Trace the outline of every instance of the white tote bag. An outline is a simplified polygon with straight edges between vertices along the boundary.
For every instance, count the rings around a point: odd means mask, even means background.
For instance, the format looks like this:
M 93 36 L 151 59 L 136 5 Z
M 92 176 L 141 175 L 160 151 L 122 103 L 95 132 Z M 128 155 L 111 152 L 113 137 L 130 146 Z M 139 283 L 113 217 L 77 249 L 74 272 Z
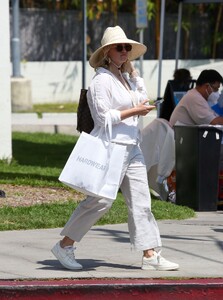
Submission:
M 67 162 L 58 179 L 65 184 L 87 195 L 112 199 L 116 199 L 117 194 L 119 187 L 126 146 L 113 143 L 110 142 L 111 134 L 111 124 L 110 118 L 106 118 L 108 122 L 105 127 L 108 132 L 109 136 L 107 141 L 103 141 L 100 137 L 95 137 L 89 134 L 82 132 L 72 152 L 69 157 Z

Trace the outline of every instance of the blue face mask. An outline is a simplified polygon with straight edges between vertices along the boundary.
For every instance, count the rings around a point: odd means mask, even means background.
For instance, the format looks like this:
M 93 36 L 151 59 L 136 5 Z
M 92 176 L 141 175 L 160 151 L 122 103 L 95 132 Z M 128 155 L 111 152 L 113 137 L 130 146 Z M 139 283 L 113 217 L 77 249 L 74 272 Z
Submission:
M 207 101 L 210 107 L 211 107 L 216 104 L 217 104 L 218 100 L 220 96 L 219 92 L 212 92 L 208 97 Z

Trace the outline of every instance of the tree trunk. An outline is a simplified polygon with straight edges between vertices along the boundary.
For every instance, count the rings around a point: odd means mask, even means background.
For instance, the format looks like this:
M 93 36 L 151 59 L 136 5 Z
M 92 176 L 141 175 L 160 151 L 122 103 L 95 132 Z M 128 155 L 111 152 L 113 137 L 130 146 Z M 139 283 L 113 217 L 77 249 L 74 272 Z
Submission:
M 215 59 L 216 57 L 216 50 L 218 42 L 218 38 L 220 23 L 222 16 L 223 6 L 223 2 L 222 4 L 221 2 L 220 7 L 218 11 L 215 27 L 213 42 L 212 54 L 212 58 Z

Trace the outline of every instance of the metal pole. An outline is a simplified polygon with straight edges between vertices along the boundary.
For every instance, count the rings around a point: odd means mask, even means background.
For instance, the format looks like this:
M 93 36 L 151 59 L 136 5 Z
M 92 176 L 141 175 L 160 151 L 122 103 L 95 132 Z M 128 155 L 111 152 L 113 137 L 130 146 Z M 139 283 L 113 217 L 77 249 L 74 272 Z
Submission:
M 140 68 L 139 66 L 140 72 L 140 76 L 143 77 L 143 56 L 140 56 Z M 144 41 L 143 35 L 144 37 L 143 33 L 144 29 L 140 29 L 139 34 L 140 43 L 142 43 L 143 45 Z
M 19 27 L 20 29 L 19 20 L 19 0 L 12 0 L 12 41 L 11 39 L 12 47 L 12 66 L 13 72 L 12 76 L 15 77 L 21 77 L 20 66 L 20 44 L 19 31 L 20 33 Z
M 162 0 L 161 7 L 161 12 L 160 29 L 160 37 L 159 54 L 159 62 L 158 79 L 158 94 L 157 98 L 160 98 L 161 92 L 161 83 L 162 67 L 163 49 L 163 44 L 164 28 L 165 10 L 165 0 Z M 157 111 L 157 115 L 159 116 L 159 108 Z
M 178 69 L 178 64 L 179 56 L 180 46 L 181 32 L 182 16 L 182 10 L 183 4 L 184 3 L 180 2 L 178 8 L 178 20 L 177 35 L 176 46 L 175 63 L 175 70 Z
M 83 36 L 82 43 L 82 88 L 85 88 L 86 86 L 86 61 L 87 53 L 86 38 L 87 26 L 86 9 L 86 0 L 83 0 L 81 1 L 82 5 L 82 38 Z

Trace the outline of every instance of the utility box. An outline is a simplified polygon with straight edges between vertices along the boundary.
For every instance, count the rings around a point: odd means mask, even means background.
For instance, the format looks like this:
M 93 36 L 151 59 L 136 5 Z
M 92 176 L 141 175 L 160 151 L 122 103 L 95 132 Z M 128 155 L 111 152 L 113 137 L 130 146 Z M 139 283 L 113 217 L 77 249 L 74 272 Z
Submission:
M 219 167 L 222 136 L 222 130 L 214 126 L 209 125 L 187 126 L 183 126 L 174 126 L 176 153 L 176 204 L 190 207 L 196 211 L 217 211 L 218 193 Z

